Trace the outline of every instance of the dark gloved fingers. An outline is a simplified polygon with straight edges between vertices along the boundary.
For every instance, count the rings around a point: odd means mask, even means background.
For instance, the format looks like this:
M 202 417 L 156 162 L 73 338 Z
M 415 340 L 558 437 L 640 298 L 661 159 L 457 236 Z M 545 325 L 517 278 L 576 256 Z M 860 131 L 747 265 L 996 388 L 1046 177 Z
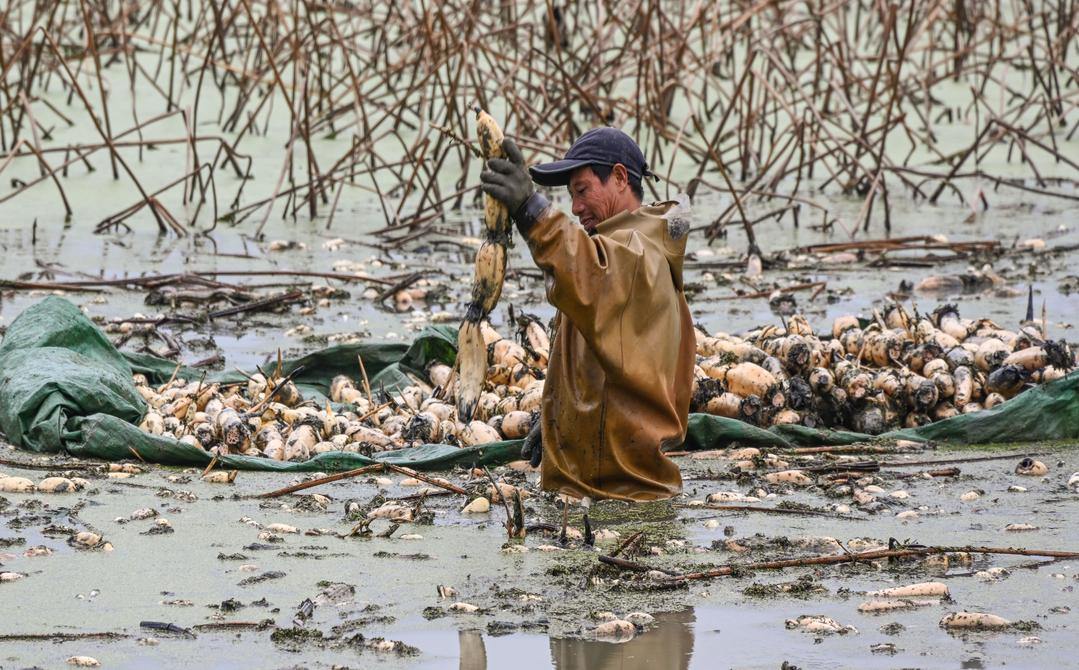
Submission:
M 522 457 L 528 460 L 533 468 L 538 467 L 542 459 L 542 437 L 540 420 L 537 420 L 524 440 L 524 447 L 522 451 Z
M 533 468 L 538 468 L 541 463 L 543 454 L 542 441 L 537 441 L 533 447 L 531 456 L 529 459 L 530 466 Z
M 486 183 L 481 186 L 481 190 L 485 193 L 504 203 L 508 202 L 512 197 L 512 190 L 502 185 L 492 182 L 490 183 Z
M 521 166 L 515 164 L 505 159 L 494 158 L 487 161 L 486 165 L 489 171 L 491 171 L 506 175 L 511 175 L 521 170 Z
M 510 162 L 511 162 L 519 167 L 524 167 L 525 163 L 523 155 L 513 140 L 505 137 L 501 145 L 503 150 Z

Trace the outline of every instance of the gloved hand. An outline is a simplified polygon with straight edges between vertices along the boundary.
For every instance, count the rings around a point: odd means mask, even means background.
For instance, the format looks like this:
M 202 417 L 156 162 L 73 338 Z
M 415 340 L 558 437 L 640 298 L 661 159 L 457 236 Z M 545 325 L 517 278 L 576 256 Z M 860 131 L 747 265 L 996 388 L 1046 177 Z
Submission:
M 538 417 L 531 429 L 524 439 L 521 454 L 522 459 L 528 460 L 532 468 L 538 467 L 541 461 L 543 449 L 542 446 L 541 422 Z
M 487 169 L 480 174 L 482 190 L 501 202 L 508 208 L 510 215 L 515 217 L 524 204 L 534 192 L 534 186 L 526 167 L 523 155 L 511 139 L 505 138 L 502 143 L 502 147 L 508 159 L 492 159 L 487 162 Z

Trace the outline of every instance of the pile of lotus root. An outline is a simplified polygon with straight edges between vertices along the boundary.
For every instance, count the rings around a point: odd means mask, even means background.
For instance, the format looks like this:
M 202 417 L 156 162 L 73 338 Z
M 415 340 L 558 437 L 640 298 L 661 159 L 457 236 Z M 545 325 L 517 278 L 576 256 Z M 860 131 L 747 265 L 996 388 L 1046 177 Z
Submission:
M 697 353 L 691 410 L 737 419 L 761 426 L 793 424 L 877 434 L 896 427 L 911 427 L 996 406 L 1032 386 L 1060 378 L 1074 367 L 1075 358 L 1066 343 L 1046 340 L 1037 324 L 1025 323 L 1016 333 L 988 321 L 963 319 L 953 304 L 940 307 L 929 316 L 911 316 L 900 305 L 891 305 L 866 323 L 850 315 L 835 319 L 830 335 L 818 336 L 800 314 L 789 319 L 784 327 L 766 326 L 739 336 L 696 330 Z M 299 462 L 326 451 L 378 452 L 433 442 L 469 446 L 524 437 L 538 419 L 550 345 L 547 332 L 535 317 L 518 317 L 514 339 L 506 339 L 485 321 L 480 325 L 488 356 L 486 383 L 470 423 L 458 420 L 455 398 L 458 381 L 453 368 L 437 361 L 426 368 L 427 380 L 412 376 L 413 384 L 396 391 L 372 390 L 364 377 L 336 376 L 329 390 L 329 403 L 305 399 L 291 380 L 276 374 L 254 374 L 241 384 L 206 383 L 178 378 L 155 389 L 142 375 L 135 375 L 136 386 L 151 408 L 140 427 L 151 434 L 169 436 L 216 454 L 243 454 Z

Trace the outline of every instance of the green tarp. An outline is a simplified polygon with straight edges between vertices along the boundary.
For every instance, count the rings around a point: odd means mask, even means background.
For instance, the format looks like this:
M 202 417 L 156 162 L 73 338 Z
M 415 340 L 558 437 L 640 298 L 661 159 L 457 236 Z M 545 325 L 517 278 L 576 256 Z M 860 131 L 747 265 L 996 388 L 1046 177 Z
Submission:
M 176 364 L 165 359 L 118 352 L 101 331 L 70 302 L 51 296 L 23 312 L 10 326 L 0 348 L 0 430 L 16 446 L 39 452 L 67 451 L 71 455 L 116 460 L 135 457 L 163 464 L 203 466 L 212 458 L 204 451 L 169 438 L 147 435 L 136 427 L 148 408 L 131 381 L 132 372 L 145 374 L 153 383 L 164 383 L 176 370 Z M 876 438 L 858 433 L 814 429 L 789 425 L 764 429 L 735 420 L 700 414 L 691 415 L 685 449 L 723 448 L 732 444 L 778 447 L 848 444 L 882 438 L 945 442 L 958 445 L 1079 439 L 1079 371 L 1064 378 L 1029 391 L 990 410 L 963 415 L 919 428 L 895 431 Z M 330 347 L 281 364 L 285 375 L 303 366 L 294 379 L 306 396 L 323 400 L 333 377 L 342 373 L 356 378 L 361 357 L 373 387 L 393 390 L 410 383 L 432 360 L 454 363 L 456 334 L 453 327 L 439 326 L 426 329 L 410 344 L 355 344 Z M 231 455 L 220 459 L 226 467 L 259 470 L 298 471 L 341 471 L 383 460 L 429 471 L 460 465 L 500 464 L 518 458 L 520 441 L 505 441 L 469 448 L 429 445 L 378 454 L 377 460 L 353 453 L 330 451 L 303 463 L 284 463 L 262 458 Z M 241 374 L 227 372 L 209 376 L 208 381 L 241 381 Z M 177 373 L 189 379 L 199 378 L 203 372 L 182 368 Z

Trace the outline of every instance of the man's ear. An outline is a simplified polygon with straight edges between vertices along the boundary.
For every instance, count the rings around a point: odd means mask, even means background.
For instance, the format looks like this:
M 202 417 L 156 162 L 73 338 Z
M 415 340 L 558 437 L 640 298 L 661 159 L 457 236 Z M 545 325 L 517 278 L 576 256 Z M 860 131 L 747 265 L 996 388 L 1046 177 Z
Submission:
M 619 191 L 623 191 L 629 186 L 628 181 L 628 171 L 624 165 L 620 163 L 618 163 L 613 166 L 611 174 L 616 180 L 616 184 Z

